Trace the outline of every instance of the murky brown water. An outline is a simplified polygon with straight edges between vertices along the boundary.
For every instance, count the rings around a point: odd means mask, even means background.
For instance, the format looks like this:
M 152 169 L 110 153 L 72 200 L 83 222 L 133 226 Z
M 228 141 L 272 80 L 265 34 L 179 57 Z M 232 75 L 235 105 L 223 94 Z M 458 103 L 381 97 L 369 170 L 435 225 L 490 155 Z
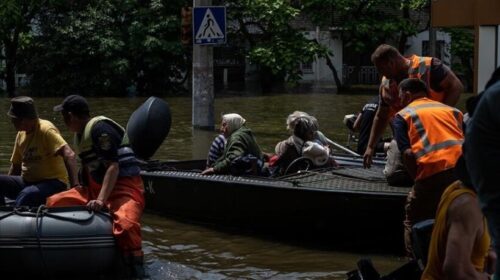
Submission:
M 279 242 L 279 238 L 267 239 L 246 235 L 211 229 L 203 226 L 187 224 L 172 219 L 145 213 L 143 220 L 144 249 L 146 254 L 147 269 L 152 279 L 345 279 L 345 273 L 355 268 L 356 261 L 365 255 L 297 246 Z M 343 115 L 358 111 L 373 96 L 363 95 L 296 94 L 281 95 L 242 97 L 244 96 L 218 97 L 215 103 L 216 117 L 222 113 L 237 112 L 247 119 L 247 125 L 255 132 L 258 142 L 264 151 L 272 152 L 276 143 L 288 136 L 285 130 L 285 117 L 294 110 L 305 111 L 317 117 L 322 131 L 333 140 L 343 144 L 347 139 L 347 130 L 342 123 Z M 210 144 L 217 132 L 198 131 L 191 129 L 191 99 L 187 97 L 169 97 L 164 99 L 170 104 L 172 112 L 172 126 L 168 138 L 155 155 L 155 159 L 197 159 L 205 157 Z M 124 125 L 130 115 L 145 99 L 141 98 L 89 98 L 93 115 L 105 115 L 114 119 Z M 3 112 L 0 124 L 0 169 L 4 172 L 8 169 L 15 133 L 9 119 Z M 60 116 L 52 111 L 52 107 L 61 102 L 61 99 L 47 98 L 37 98 L 36 102 L 40 117 L 51 120 L 60 128 L 69 143 L 71 137 L 62 123 Z M 401 257 L 388 255 L 370 255 L 375 265 L 381 272 L 388 272 L 404 262 Z M 7 112 L 9 105 L 8 99 L 0 99 L 0 110 Z M 464 95 L 458 108 L 463 108 Z

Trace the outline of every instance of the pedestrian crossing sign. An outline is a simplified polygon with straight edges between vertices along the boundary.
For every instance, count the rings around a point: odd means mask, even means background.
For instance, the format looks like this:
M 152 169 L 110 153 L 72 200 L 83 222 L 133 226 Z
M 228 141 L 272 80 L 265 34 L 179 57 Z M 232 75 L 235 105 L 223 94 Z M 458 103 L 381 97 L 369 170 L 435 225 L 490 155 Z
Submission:
M 217 44 L 224 44 L 226 41 L 226 10 L 224 6 L 204 6 L 200 7 L 193 7 L 193 43 L 198 45 Z

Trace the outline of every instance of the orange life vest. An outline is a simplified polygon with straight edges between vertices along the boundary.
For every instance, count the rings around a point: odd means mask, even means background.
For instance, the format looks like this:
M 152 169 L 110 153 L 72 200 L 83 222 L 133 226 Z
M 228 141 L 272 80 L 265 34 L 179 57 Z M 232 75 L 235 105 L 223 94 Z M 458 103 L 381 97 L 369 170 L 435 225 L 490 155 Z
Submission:
M 440 172 L 454 167 L 456 162 L 462 151 L 461 147 L 464 137 L 462 128 L 463 116 L 461 112 L 457 109 L 425 97 L 415 100 L 402 110 L 397 113 L 406 121 L 408 129 L 408 133 L 412 151 L 416 158 L 417 164 L 417 171 L 416 180 L 423 179 Z
M 431 75 L 430 72 L 432 60 L 432 57 L 422 57 L 415 55 L 413 55 L 408 58 L 411 62 L 410 66 L 408 70 L 408 78 L 417 78 L 425 82 L 429 90 L 429 98 L 436 101 L 443 102 L 445 97 L 445 93 L 434 91 L 430 86 L 430 79 Z M 392 107 L 396 110 L 401 110 L 402 108 L 399 96 L 398 85 L 395 81 L 388 79 L 384 75 L 381 82 L 381 87 L 387 89 L 381 91 L 381 96 L 385 103 Z

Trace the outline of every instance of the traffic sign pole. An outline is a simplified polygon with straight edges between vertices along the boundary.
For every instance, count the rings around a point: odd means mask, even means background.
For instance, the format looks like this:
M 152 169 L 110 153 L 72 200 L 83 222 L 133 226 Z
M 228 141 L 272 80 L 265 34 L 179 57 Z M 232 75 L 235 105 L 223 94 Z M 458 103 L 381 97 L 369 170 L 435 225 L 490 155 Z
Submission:
M 215 125 L 214 114 L 214 89 L 213 66 L 213 47 L 209 45 L 203 45 L 193 44 L 193 51 L 192 82 L 192 124 L 194 129 L 214 130 Z M 211 0 L 193 0 L 193 8 L 200 6 L 211 6 Z M 196 29 L 193 24 L 193 30 Z M 195 38 L 193 38 L 194 43 Z

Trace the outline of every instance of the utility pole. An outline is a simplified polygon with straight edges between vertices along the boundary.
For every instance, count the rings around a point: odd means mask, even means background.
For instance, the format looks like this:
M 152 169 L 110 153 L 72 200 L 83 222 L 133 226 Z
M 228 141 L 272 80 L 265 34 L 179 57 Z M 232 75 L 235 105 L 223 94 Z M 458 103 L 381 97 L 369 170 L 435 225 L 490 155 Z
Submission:
M 214 130 L 214 93 L 213 60 L 213 47 L 209 45 L 199 45 L 193 44 L 192 86 L 192 124 L 194 129 Z M 193 0 L 193 8 L 199 6 L 210 6 L 213 2 L 210 0 Z
M 429 28 L 429 56 L 434 57 L 436 57 L 436 29 L 431 26 Z

